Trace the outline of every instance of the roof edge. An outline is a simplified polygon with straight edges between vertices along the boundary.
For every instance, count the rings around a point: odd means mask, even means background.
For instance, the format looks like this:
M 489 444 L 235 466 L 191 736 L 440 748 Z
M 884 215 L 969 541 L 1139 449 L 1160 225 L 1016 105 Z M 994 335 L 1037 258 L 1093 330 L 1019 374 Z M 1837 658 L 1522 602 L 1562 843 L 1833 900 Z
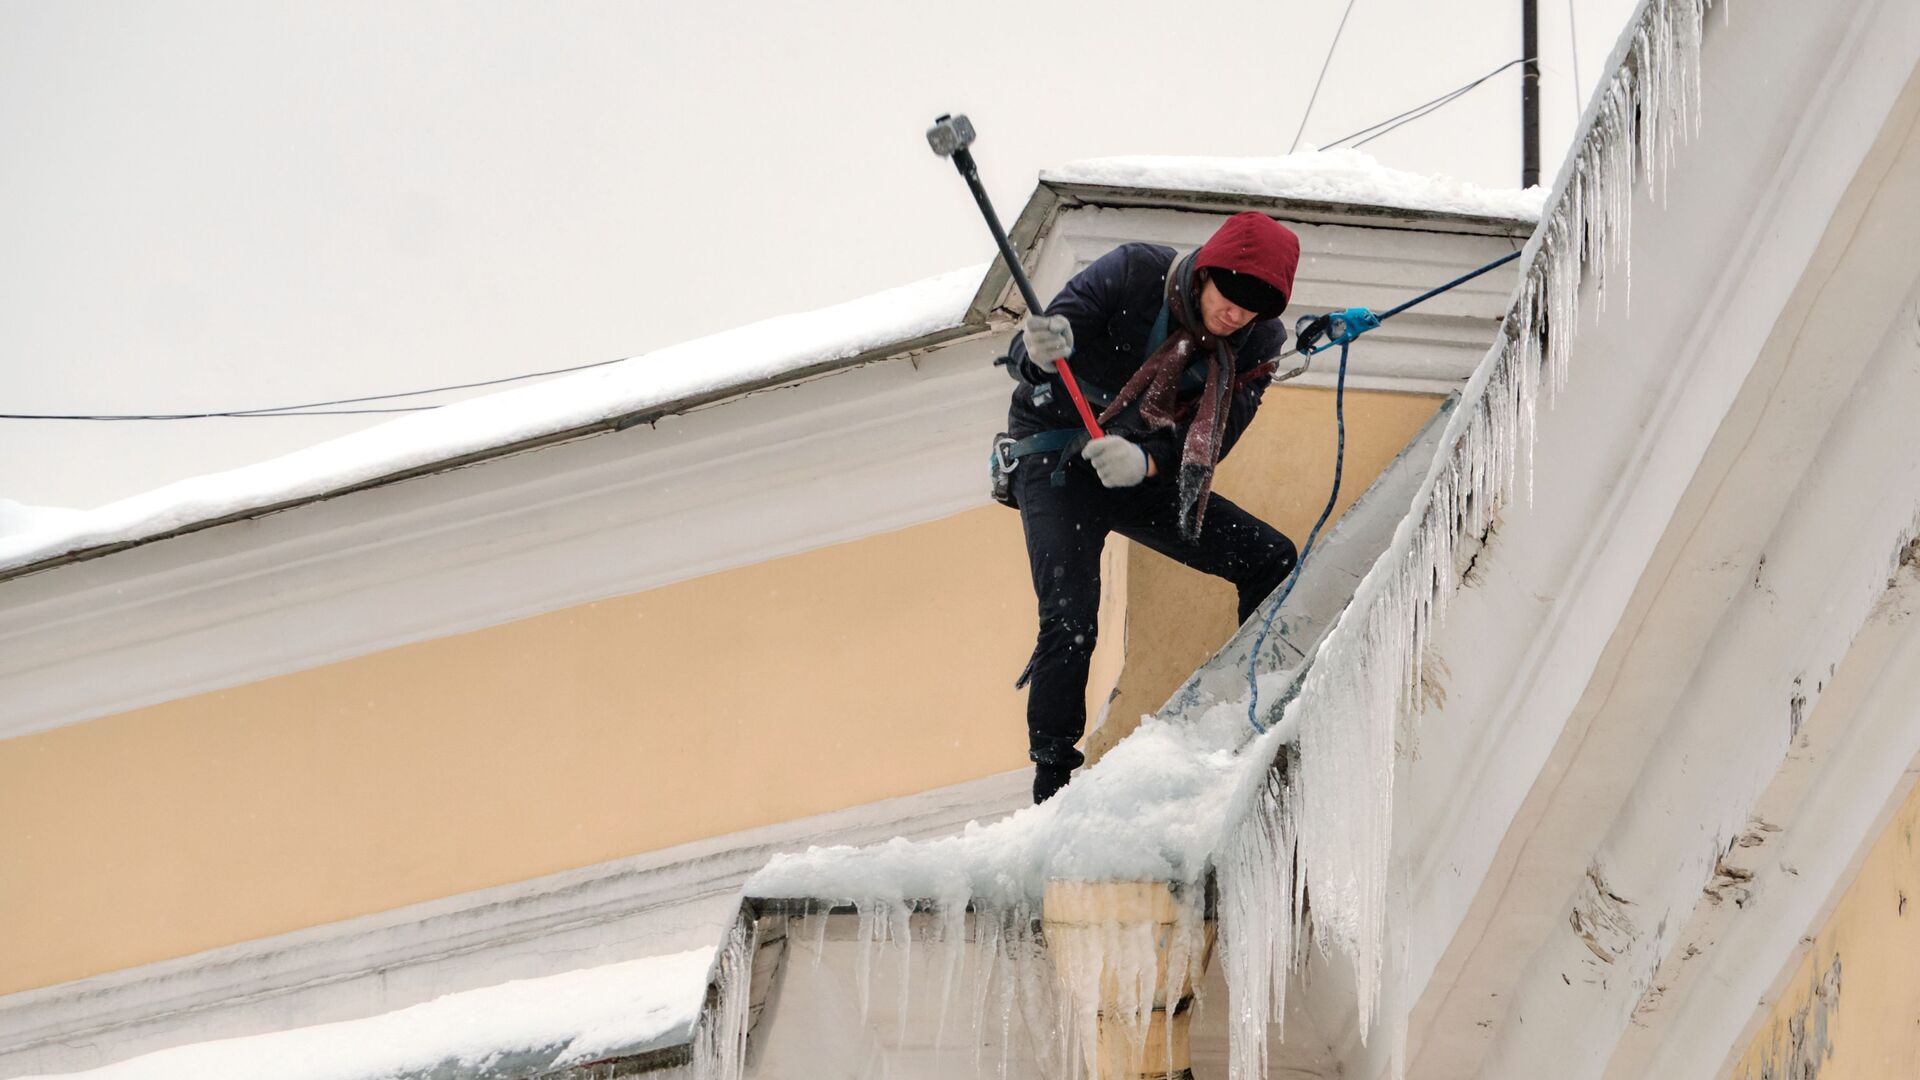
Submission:
M 937 347 L 972 338 L 991 329 L 983 318 L 977 321 L 971 306 L 960 324 L 914 338 L 869 349 L 844 358 L 814 363 L 795 369 L 623 413 L 605 419 L 405 468 L 320 492 L 261 505 L 185 524 L 146 536 L 81 548 L 0 570 L 0 585 L 23 577 L 236 522 L 261 517 L 363 491 L 596 436 L 612 434 L 763 391 L 784 387 L 864 366 L 899 359 Z
M 1537 218 L 1409 208 L 1367 203 L 1343 202 L 1251 193 L 1214 192 L 1132 185 L 1111 185 L 1044 179 L 1040 183 L 1062 204 L 1120 208 L 1155 208 L 1227 213 L 1254 210 L 1280 214 L 1292 221 L 1523 237 L 1530 236 L 1537 224 Z

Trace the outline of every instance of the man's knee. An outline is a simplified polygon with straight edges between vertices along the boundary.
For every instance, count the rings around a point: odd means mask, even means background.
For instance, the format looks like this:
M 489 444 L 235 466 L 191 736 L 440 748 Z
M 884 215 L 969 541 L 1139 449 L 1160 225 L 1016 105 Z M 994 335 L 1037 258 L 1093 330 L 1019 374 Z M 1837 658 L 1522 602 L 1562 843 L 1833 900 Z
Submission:
M 1239 620 L 1244 623 L 1281 585 L 1293 570 L 1298 560 L 1294 543 L 1284 535 L 1275 532 L 1254 564 L 1254 571 L 1239 584 Z
M 1272 580 L 1276 585 L 1289 574 L 1298 561 L 1297 549 L 1291 539 L 1283 534 L 1276 533 L 1275 538 L 1271 545 L 1271 553 L 1269 557 L 1269 566 L 1266 576 Z

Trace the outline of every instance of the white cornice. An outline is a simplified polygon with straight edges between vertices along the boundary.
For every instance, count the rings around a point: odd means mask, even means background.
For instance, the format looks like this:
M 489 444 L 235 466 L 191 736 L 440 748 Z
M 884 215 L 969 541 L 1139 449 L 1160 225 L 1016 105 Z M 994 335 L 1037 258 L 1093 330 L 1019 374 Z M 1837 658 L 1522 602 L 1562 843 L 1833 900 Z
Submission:
M 1711 1075 L 1789 952 L 1691 962 L 1744 980 L 1693 984 L 1720 1006 L 1674 1014 L 1659 1002 L 1685 944 L 1709 945 L 1689 928 L 1721 854 L 1744 834 L 1769 782 L 1794 770 L 1793 711 L 1814 708 L 1832 665 L 1848 654 L 1920 500 L 1920 459 L 1907 435 L 1917 389 L 1910 313 L 1917 266 L 1911 178 L 1885 178 L 1885 145 L 1911 139 L 1910 80 L 1920 16 L 1909 4 L 1805 5 L 1713 23 L 1704 60 L 1706 124 L 1678 156 L 1659 200 L 1635 195 L 1633 307 L 1583 314 L 1568 387 L 1540 417 L 1532 503 L 1501 520 L 1478 566 L 1484 583 L 1460 590 L 1430 646 L 1447 669 L 1444 703 L 1430 713 L 1424 739 L 1402 805 L 1433 809 L 1408 816 L 1402 838 L 1414 891 L 1409 970 L 1421 996 L 1409 1033 L 1410 1071 L 1439 1075 L 1534 1076 L 1547 1069 L 1578 1076 L 1622 1075 Z M 1853 847 L 1916 747 L 1912 718 L 1882 719 L 1884 761 L 1867 770 L 1835 760 L 1836 810 L 1806 818 L 1857 830 L 1825 841 Z M 1779 951 L 1794 914 L 1734 915 L 1769 927 L 1744 939 Z M 1559 576 L 1542 576 L 1555 536 L 1584 529 L 1588 542 L 1562 549 Z M 1839 875 L 1844 858 L 1807 871 Z

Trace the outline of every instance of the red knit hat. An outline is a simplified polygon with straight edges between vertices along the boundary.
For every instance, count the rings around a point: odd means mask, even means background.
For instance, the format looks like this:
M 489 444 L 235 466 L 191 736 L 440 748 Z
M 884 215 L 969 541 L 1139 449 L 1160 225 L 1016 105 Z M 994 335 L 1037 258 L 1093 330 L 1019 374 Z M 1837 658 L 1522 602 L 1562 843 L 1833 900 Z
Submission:
M 1255 310 L 1263 319 L 1281 314 L 1289 302 L 1300 249 L 1298 237 L 1289 229 L 1261 213 L 1250 211 L 1231 216 L 1197 252 L 1195 268 L 1213 268 L 1251 277 L 1279 291 L 1278 304 Z

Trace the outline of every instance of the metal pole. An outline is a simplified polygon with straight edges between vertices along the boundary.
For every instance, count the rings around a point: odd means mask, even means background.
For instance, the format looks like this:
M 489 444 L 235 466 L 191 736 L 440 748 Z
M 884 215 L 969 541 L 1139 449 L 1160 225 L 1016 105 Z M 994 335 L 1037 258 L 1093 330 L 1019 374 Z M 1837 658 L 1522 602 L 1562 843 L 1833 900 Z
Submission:
M 950 158 L 969 187 L 1030 314 L 1043 314 L 1044 309 L 1012 247 L 980 179 L 976 165 L 968 148 L 976 136 L 971 124 L 964 115 L 941 115 L 926 134 L 929 144 L 937 155 Z M 1079 386 L 1065 357 L 1056 357 L 1051 360 L 1090 437 L 1096 439 L 1104 437 L 1104 432 Z
M 1538 185 L 1540 178 L 1539 111 L 1539 84 L 1537 0 L 1522 0 L 1523 41 L 1522 112 L 1523 140 L 1522 187 Z

